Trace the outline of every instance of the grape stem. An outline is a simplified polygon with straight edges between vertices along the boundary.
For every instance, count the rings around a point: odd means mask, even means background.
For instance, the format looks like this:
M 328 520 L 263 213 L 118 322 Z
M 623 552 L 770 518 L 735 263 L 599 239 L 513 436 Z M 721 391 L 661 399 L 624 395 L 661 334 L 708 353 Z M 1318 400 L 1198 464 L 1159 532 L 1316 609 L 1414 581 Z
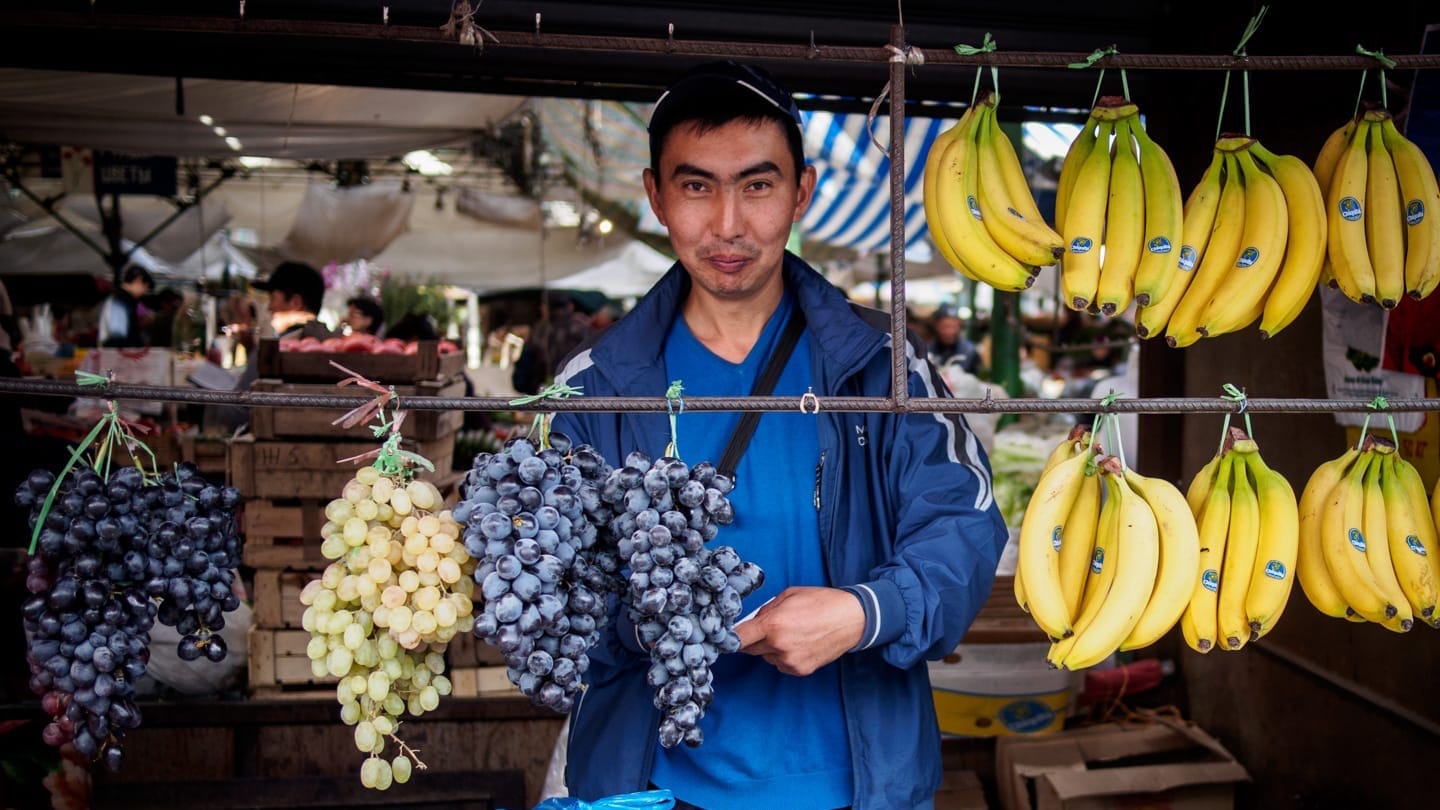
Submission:
M 419 751 L 410 747 L 396 735 L 392 733 L 388 736 L 397 746 L 403 755 L 407 756 L 414 762 L 416 767 L 421 770 L 425 770 L 429 767 L 419 758 Z

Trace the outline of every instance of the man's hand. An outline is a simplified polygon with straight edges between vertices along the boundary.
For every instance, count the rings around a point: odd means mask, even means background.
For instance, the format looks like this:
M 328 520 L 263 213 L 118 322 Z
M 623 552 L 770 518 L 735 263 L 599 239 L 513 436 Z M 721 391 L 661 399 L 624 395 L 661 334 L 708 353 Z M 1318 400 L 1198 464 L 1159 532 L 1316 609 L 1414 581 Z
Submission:
M 835 588 L 817 587 L 790 587 L 763 606 L 752 619 L 737 626 L 742 652 L 762 657 L 786 675 L 806 676 L 836 659 L 859 643 L 864 630 L 865 620 L 863 608 L 852 593 Z

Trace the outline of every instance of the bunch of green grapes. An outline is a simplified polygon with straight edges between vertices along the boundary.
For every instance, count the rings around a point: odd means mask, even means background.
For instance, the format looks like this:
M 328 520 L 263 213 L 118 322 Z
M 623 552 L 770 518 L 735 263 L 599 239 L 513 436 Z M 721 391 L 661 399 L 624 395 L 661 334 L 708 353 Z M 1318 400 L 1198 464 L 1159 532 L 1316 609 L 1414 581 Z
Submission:
M 443 654 L 450 639 L 473 628 L 474 561 L 458 538 L 461 531 L 436 488 L 426 481 L 403 481 L 371 467 L 360 469 L 338 498 L 326 504 L 321 553 L 332 561 L 319 579 L 309 582 L 299 598 L 306 607 L 302 626 L 312 635 L 307 650 L 316 677 L 339 677 L 336 692 L 343 722 L 354 727 L 355 746 L 368 756 L 360 771 L 362 785 L 382 790 L 409 780 L 413 767 L 425 765 L 397 734 L 403 714 L 417 716 L 437 708 L 440 698 L 451 693 Z M 399 753 L 386 759 L 387 740 L 395 743 Z

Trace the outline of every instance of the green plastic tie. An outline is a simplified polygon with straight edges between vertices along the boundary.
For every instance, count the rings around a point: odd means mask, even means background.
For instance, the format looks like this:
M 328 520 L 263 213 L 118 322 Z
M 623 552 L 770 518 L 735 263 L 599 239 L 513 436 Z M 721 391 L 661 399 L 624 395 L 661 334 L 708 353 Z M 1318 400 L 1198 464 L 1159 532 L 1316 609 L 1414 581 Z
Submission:
M 1247 57 L 1246 46 L 1248 42 L 1258 30 L 1269 6 L 1264 4 L 1256 15 L 1252 17 L 1243 32 L 1240 40 L 1231 55 L 1241 60 Z M 1251 135 L 1251 121 L 1249 93 L 1248 70 L 1242 70 L 1242 79 L 1245 129 L 1243 133 L 1247 136 Z M 1215 139 L 1219 139 L 1222 128 L 1224 111 L 1228 100 L 1228 90 L 1232 71 L 1227 69 L 1223 85 L 1219 116 L 1217 118 L 1216 134 Z
M 1119 457 L 1123 471 L 1128 468 L 1125 452 L 1120 436 L 1120 430 L 1117 416 L 1107 412 L 1106 431 L 1112 446 L 1111 455 Z M 1101 408 L 1110 409 L 1121 396 L 1112 389 L 1101 401 Z
M 1222 384 L 1223 393 L 1221 398 L 1238 405 L 1234 415 L 1244 415 L 1246 432 L 1252 439 L 1254 435 L 1250 414 L 1248 412 L 1248 396 L 1246 392 L 1230 383 Z M 1222 435 L 1219 452 L 1223 452 L 1225 442 L 1228 435 L 1228 431 L 1231 415 L 1227 413 L 1222 430 Z
M 987 31 L 981 45 L 977 47 L 964 44 L 955 45 L 954 49 L 957 54 L 964 56 L 970 56 L 996 52 L 997 45 L 991 34 Z M 971 105 L 973 107 L 977 99 L 984 66 L 978 66 L 972 94 Z M 997 100 L 999 96 L 998 83 L 998 67 L 992 65 L 990 68 L 994 90 Z
M 1377 396 L 1371 402 L 1367 403 L 1367 408 L 1378 412 L 1382 411 L 1386 414 L 1394 446 L 1398 449 L 1400 445 L 1393 415 L 1388 410 L 1389 406 L 1387 398 L 1383 396 Z M 1367 413 L 1362 425 L 1359 441 L 1357 445 L 1357 451 L 1362 446 L 1372 414 Z
M 683 384 L 681 380 L 675 380 L 668 387 L 665 395 L 671 434 L 671 439 L 666 449 L 665 455 L 672 458 L 680 458 L 678 447 L 678 428 L 677 421 L 678 415 L 684 411 L 684 402 L 681 394 L 683 390 Z
M 583 387 L 573 387 L 564 383 L 553 383 L 537 393 L 510 400 L 509 404 L 513 406 L 522 406 L 545 400 L 562 400 L 574 395 L 580 395 Z M 538 412 L 534 418 L 528 435 L 537 438 L 542 449 L 549 448 L 549 415 L 543 412 Z
M 1361 44 L 1357 44 L 1355 49 L 1357 54 L 1371 58 L 1380 63 L 1379 76 L 1379 82 L 1381 93 L 1381 102 L 1383 107 L 1388 110 L 1388 89 L 1385 79 L 1385 69 L 1395 69 L 1397 63 L 1392 59 L 1386 56 L 1381 48 L 1373 51 L 1364 48 Z M 1362 95 L 1365 78 L 1368 74 L 1368 70 L 1362 72 Z M 1357 112 L 1360 102 L 1357 98 Z

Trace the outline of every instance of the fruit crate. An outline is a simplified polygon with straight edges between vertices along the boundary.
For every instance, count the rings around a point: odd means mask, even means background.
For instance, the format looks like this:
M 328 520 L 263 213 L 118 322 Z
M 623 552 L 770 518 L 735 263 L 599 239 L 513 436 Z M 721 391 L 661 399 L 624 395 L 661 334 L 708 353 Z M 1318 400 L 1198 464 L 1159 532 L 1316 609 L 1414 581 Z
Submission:
M 996 575 L 991 592 L 961 641 L 966 644 L 1043 642 L 1050 640 L 1033 620 L 1017 603 L 1014 596 L 1014 581 L 1011 575 Z
M 256 406 L 251 408 L 251 431 L 258 440 L 272 440 L 285 438 L 353 440 L 370 438 L 372 434 L 367 424 L 348 428 L 333 423 L 345 414 L 349 409 L 295 408 Z M 412 411 L 407 414 L 402 429 L 406 437 L 420 441 L 430 441 L 454 435 L 463 424 L 464 413 L 460 411 Z M 250 392 L 288 394 L 354 396 L 357 405 L 374 398 L 374 392 L 355 386 L 339 387 L 335 385 L 294 383 L 276 379 L 258 379 L 251 385 Z M 403 408 L 406 400 L 427 397 L 459 397 L 464 395 L 464 380 L 454 377 L 445 379 L 393 386 Z
M 459 698 L 523 696 L 517 687 L 509 681 L 505 665 L 478 667 L 457 667 L 449 670 L 448 675 L 452 684 L 452 694 Z
M 294 441 L 260 440 L 253 436 L 245 436 L 232 441 L 230 457 L 231 482 L 248 498 L 336 498 L 360 467 L 353 463 L 339 463 L 344 459 L 364 454 L 377 448 L 377 442 Z M 439 485 L 439 480 L 453 477 L 454 433 L 431 440 L 405 440 L 401 447 L 419 453 L 435 465 L 435 473 L 422 473 L 422 477 Z
M 281 351 L 277 339 L 261 339 L 256 347 L 256 363 L 260 378 L 276 378 L 291 382 L 335 382 L 340 372 L 331 365 L 332 360 L 369 379 L 386 384 L 407 384 L 453 378 L 464 370 L 464 352 L 439 354 L 439 341 L 419 341 L 416 354 L 383 354 Z
M 250 694 L 263 698 L 280 696 L 333 694 L 333 686 L 339 679 L 329 676 L 318 678 L 314 675 L 306 651 L 311 635 L 303 630 L 282 629 L 278 630 L 253 627 L 248 632 L 249 657 L 248 662 Z
M 278 568 L 260 568 L 255 571 L 253 583 L 253 619 L 255 626 L 266 629 L 300 629 L 305 608 L 299 601 L 300 593 L 308 582 L 320 576 L 320 569 L 307 567 L 304 571 Z
M 257 591 L 261 586 L 258 571 L 265 569 L 283 571 L 287 569 L 316 570 L 324 567 L 328 562 L 320 553 L 320 529 L 325 520 L 323 510 L 329 498 L 304 498 L 281 501 L 266 499 L 249 499 L 244 504 L 241 524 L 244 536 L 243 562 L 246 566 L 257 569 Z
M 446 658 L 451 669 L 464 669 L 504 665 L 504 657 L 495 646 L 475 637 L 469 632 L 455 638 L 447 645 Z

